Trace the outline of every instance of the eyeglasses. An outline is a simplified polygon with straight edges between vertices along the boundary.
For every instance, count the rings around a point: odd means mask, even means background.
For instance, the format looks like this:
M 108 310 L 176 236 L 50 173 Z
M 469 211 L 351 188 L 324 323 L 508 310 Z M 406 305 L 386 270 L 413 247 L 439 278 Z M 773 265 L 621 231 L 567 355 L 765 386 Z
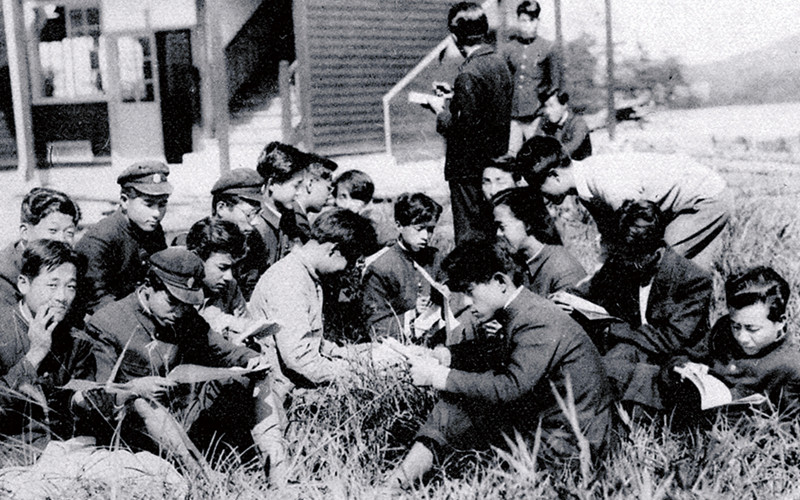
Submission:
M 253 207 L 247 211 L 239 205 L 236 205 L 234 208 L 243 214 L 248 221 L 253 221 L 258 217 L 261 212 L 261 207 Z

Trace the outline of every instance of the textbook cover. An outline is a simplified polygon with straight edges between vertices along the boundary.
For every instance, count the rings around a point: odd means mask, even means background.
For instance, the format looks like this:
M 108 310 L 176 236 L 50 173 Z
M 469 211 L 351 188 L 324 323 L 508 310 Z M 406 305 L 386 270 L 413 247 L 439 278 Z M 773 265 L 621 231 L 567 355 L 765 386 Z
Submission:
M 614 320 L 623 321 L 612 315 L 603 307 L 576 295 L 566 292 L 560 292 L 558 295 L 559 301 L 563 302 L 572 307 L 575 313 L 590 321 L 609 320 Z
M 698 363 L 689 362 L 682 366 L 675 366 L 673 369 L 685 379 L 690 381 L 697 389 L 701 398 L 701 409 L 704 410 L 728 405 L 755 404 L 755 405 L 763 403 L 767 398 L 762 394 L 753 394 L 745 397 L 734 399 L 732 392 L 723 381 L 708 373 L 709 367 L 706 365 Z

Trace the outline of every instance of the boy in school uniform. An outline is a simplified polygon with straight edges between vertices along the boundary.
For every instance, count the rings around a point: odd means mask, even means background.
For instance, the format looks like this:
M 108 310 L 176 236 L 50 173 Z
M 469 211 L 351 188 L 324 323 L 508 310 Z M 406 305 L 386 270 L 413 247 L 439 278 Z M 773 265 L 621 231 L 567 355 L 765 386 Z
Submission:
M 569 94 L 558 90 L 551 90 L 540 96 L 540 101 L 544 103 L 543 114 L 545 118 L 540 121 L 535 134 L 553 137 L 559 141 L 567 154 L 574 160 L 579 161 L 591 156 L 592 148 L 589 129 L 584 119 L 569 108 Z
M 121 188 L 119 209 L 90 228 L 76 245 L 76 250 L 88 260 L 86 279 L 89 288 L 86 306 L 90 314 L 104 305 L 124 297 L 131 293 L 147 273 L 149 256 L 167 247 L 161 222 L 166 214 L 168 199 L 174 188 L 168 181 L 169 169 L 166 164 L 156 161 L 144 161 L 135 163 L 127 168 L 118 176 L 117 181 Z
M 424 193 L 405 193 L 400 196 L 395 204 L 394 211 L 395 220 L 399 235 L 395 243 L 370 257 L 364 271 L 363 286 L 363 299 L 370 336 L 374 338 L 392 337 L 402 342 L 409 341 L 404 332 L 404 316 L 407 311 L 416 310 L 418 315 L 426 309 L 430 298 L 430 283 L 421 273 L 422 268 L 430 277 L 437 274 L 436 265 L 437 249 L 430 245 L 432 235 L 443 208 Z
M 155 424 L 160 411 L 151 401 L 163 401 L 171 412 L 181 414 L 182 422 L 190 437 L 200 435 L 208 438 L 214 432 L 240 438 L 236 433 L 256 421 L 250 434 L 265 458 L 270 456 L 270 448 L 264 445 L 264 428 L 257 426 L 273 413 L 269 378 L 258 376 L 251 380 L 238 377 L 182 398 L 175 382 L 167 377 L 170 371 L 183 363 L 211 367 L 239 367 L 254 368 L 265 363 L 258 353 L 245 347 L 233 345 L 212 329 L 195 308 L 203 305 L 204 264 L 198 256 L 182 247 L 171 247 L 150 255 L 150 266 L 143 282 L 129 295 L 98 310 L 87 323 L 87 332 L 95 339 L 93 348 L 97 362 L 97 381 L 123 384 L 127 392 L 111 394 L 117 406 L 125 406 L 130 411 L 123 428 L 124 437 L 129 444 L 149 448 L 153 442 L 166 447 L 191 463 L 192 444 L 170 441 L 167 427 Z M 194 426 L 203 417 L 205 426 Z
M 488 242 L 477 241 L 458 246 L 442 263 L 451 291 L 464 293 L 466 302 L 479 324 L 495 320 L 502 325 L 497 335 L 439 349 L 436 355 L 409 356 L 412 381 L 416 386 L 430 386 L 442 392 L 407 456 L 389 478 L 393 486 L 410 484 L 424 476 L 432 467 L 436 458 L 443 460 L 446 454 L 458 449 L 483 449 L 491 445 L 503 445 L 502 434 L 513 435 L 514 430 L 532 436 L 541 425 L 544 458 L 556 464 L 563 464 L 576 458 L 579 453 L 575 433 L 580 431 L 590 444 L 592 456 L 597 461 L 613 437 L 613 405 L 611 393 L 599 353 L 583 329 L 553 304 L 518 285 L 515 263 L 505 250 Z M 571 383 L 579 429 L 573 429 L 557 402 L 550 385 L 563 397 Z
M 284 214 L 292 213 L 293 204 L 304 178 L 303 169 L 303 153 L 292 146 L 278 142 L 271 142 L 263 150 L 258 160 L 257 171 L 261 176 L 264 184 L 260 216 L 253 224 L 261 236 L 267 252 L 266 263 L 267 267 L 272 265 L 287 254 L 290 249 L 288 238 L 281 229 L 281 221 Z
M 543 195 L 555 204 L 561 204 L 568 195 L 575 195 L 592 216 L 602 236 L 610 234 L 616 222 L 615 213 L 625 201 L 645 200 L 656 203 L 666 219 L 665 240 L 677 253 L 690 259 L 705 269 L 711 269 L 721 249 L 723 234 L 732 210 L 732 197 L 723 178 L 711 169 L 686 156 L 645 153 L 623 153 L 594 156 L 578 162 L 572 160 L 556 138 L 536 136 L 525 143 L 517 156 L 517 164 L 522 174 L 531 185 L 539 187 Z
M 17 289 L 17 281 L 22 267 L 22 255 L 28 243 L 44 239 L 66 242 L 71 247 L 74 243 L 74 238 L 81 215 L 78 205 L 64 193 L 49 188 L 37 187 L 31 190 L 22 201 L 19 234 L 19 239 L 0 251 L 0 304 L 15 305 L 21 298 Z
M 516 169 L 515 157 L 507 154 L 490 160 L 483 170 L 481 188 L 485 199 L 490 202 L 500 192 L 518 187 L 524 187 L 528 185 Z
M 298 191 L 292 207 L 293 216 L 281 218 L 281 229 L 293 245 L 305 243 L 311 238 L 311 225 L 309 217 L 320 213 L 329 200 L 333 186 L 333 172 L 339 167 L 334 161 L 314 154 L 304 153 L 305 158 L 304 175 L 303 181 Z
M 22 298 L 17 304 L 0 306 L 0 427 L 0 434 L 15 436 L 24 442 L 45 446 L 50 436 L 61 439 L 67 439 L 73 436 L 77 420 L 75 414 L 81 403 L 81 394 L 61 388 L 72 379 L 94 380 L 96 367 L 90 337 L 75 329 L 67 318 L 75 298 L 80 267 L 78 255 L 65 242 L 41 239 L 29 243 L 23 253 L 17 287 Z
M 509 147 L 509 153 L 515 155 L 526 140 L 533 136 L 541 119 L 539 115 L 542 105 L 539 96 L 557 84 L 558 79 L 559 65 L 552 42 L 537 35 L 541 8 L 538 2 L 525 0 L 516 8 L 518 33 L 511 36 L 509 41 L 500 48 L 505 57 L 513 79 L 513 93 Z
M 371 220 L 376 230 L 378 244 L 382 247 L 388 245 L 396 239 L 397 235 L 396 225 L 383 216 L 372 204 L 375 186 L 370 176 L 361 170 L 348 170 L 339 175 L 333 183 L 333 193 L 334 203 L 336 207 L 350 210 Z
M 365 248 L 374 248 L 375 232 L 368 220 L 348 210 L 332 209 L 321 214 L 312 225 L 312 238 L 305 243 L 298 245 L 285 257 L 269 268 L 260 280 L 248 305 L 252 316 L 280 324 L 280 328 L 274 336 L 260 341 L 263 352 L 277 352 L 281 374 L 276 376 L 274 388 L 278 395 L 279 411 L 283 409 L 283 403 L 295 386 L 312 387 L 330 383 L 348 373 L 348 364 L 344 357 L 348 351 L 323 338 L 323 295 L 320 278 L 339 273 L 362 256 Z M 274 426 L 285 430 L 285 413 L 274 415 Z M 285 471 L 286 463 L 282 460 L 272 462 L 276 470 Z M 286 450 L 286 443 L 277 440 L 274 447 Z

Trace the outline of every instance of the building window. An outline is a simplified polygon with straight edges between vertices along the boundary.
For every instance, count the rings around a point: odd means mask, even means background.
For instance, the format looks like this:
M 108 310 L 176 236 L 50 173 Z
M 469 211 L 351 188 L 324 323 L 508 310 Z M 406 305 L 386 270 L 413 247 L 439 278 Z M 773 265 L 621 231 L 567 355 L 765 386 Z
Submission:
M 122 102 L 155 102 L 153 40 L 148 36 L 124 36 L 117 39 L 117 48 L 118 54 L 120 95 Z
M 29 2 L 25 3 L 25 15 L 29 33 L 32 79 L 34 86 L 34 98 L 43 101 L 68 101 L 103 100 L 105 96 L 103 77 L 105 71 L 101 62 L 105 60 L 101 35 L 101 14 L 99 3 L 88 1 L 83 1 L 67 4 Z

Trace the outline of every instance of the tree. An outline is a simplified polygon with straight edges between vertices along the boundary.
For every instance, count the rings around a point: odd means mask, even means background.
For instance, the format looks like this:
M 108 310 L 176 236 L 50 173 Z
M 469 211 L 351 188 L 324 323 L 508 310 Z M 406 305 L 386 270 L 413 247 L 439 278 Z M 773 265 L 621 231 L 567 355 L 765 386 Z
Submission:
M 594 113 L 603 107 L 603 90 L 596 84 L 596 76 L 598 61 L 592 50 L 597 42 L 593 37 L 584 33 L 579 38 L 569 41 L 564 47 L 564 90 L 570 94 L 570 104 L 572 108 L 581 113 Z

